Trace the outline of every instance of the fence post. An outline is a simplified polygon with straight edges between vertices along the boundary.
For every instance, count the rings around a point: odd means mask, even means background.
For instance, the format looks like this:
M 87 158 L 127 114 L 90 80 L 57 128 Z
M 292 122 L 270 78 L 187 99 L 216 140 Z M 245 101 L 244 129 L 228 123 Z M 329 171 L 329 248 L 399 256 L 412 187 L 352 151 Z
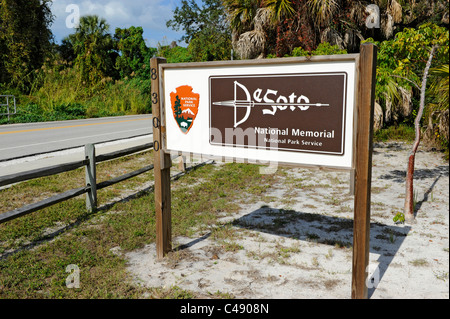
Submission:
M 186 170 L 186 156 L 180 156 L 179 169 L 180 170 L 183 172 L 187 171 Z
M 85 167 L 86 185 L 90 187 L 86 194 L 86 207 L 88 211 L 95 211 L 97 208 L 97 194 L 96 173 L 95 150 L 95 146 L 92 144 L 85 144 L 85 155 L 89 162 Z

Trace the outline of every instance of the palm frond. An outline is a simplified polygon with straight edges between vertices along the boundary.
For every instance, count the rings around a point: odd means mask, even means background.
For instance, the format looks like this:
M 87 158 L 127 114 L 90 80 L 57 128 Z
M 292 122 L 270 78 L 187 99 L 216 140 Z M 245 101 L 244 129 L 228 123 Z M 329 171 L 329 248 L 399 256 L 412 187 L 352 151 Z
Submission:
M 292 2 L 293 1 L 285 0 L 265 0 L 263 3 L 264 6 L 271 9 L 273 13 L 273 16 L 276 21 L 280 21 L 284 18 L 290 18 L 295 12 L 294 6 Z
M 430 88 L 430 92 L 435 95 L 438 100 L 437 107 L 440 110 L 444 110 L 449 108 L 449 64 L 445 64 L 447 65 L 442 65 L 438 67 L 431 69 L 430 72 L 433 77 Z
M 339 0 L 307 0 L 307 4 L 310 9 L 314 19 L 317 24 L 322 26 L 328 23 L 331 19 L 340 9 Z
M 259 1 L 241 0 L 223 0 L 222 2 L 225 9 L 227 13 L 229 23 L 232 28 L 240 33 L 250 29 L 253 23 L 253 20 L 260 5 Z
M 264 32 L 257 30 L 253 30 L 244 33 L 241 35 L 237 44 L 237 52 L 240 56 L 241 59 L 253 59 L 259 56 L 264 50 L 266 43 L 266 38 Z

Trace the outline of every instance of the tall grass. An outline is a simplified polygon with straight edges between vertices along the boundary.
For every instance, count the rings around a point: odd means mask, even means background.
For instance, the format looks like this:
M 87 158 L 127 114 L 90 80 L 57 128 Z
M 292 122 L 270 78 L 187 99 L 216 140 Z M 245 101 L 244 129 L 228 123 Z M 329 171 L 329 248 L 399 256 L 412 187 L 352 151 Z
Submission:
M 44 65 L 40 70 L 36 70 L 37 76 L 29 95 L 15 94 L 17 99 L 17 114 L 10 117 L 9 123 L 7 117 L 0 117 L 0 124 L 11 123 L 19 123 L 99 117 L 151 113 L 150 86 L 151 80 L 134 77 L 127 78 L 120 80 L 114 80 L 110 77 L 104 78 L 93 86 L 89 87 L 81 81 L 79 74 L 75 68 L 65 62 L 56 61 L 48 65 Z
M 114 114 L 143 114 L 151 112 L 151 107 L 150 94 L 145 92 L 150 90 L 150 81 L 137 78 L 129 79 L 114 81 L 110 81 L 101 92 L 102 94 L 95 95 L 87 101 L 88 108 L 88 112 L 91 118 L 97 114 L 101 115 L 102 112 L 110 112 Z
M 397 126 L 391 126 L 382 129 L 374 133 L 374 142 L 383 142 L 391 140 L 399 140 L 412 142 L 415 138 L 415 131 L 414 127 L 408 126 L 404 124 L 401 124 Z

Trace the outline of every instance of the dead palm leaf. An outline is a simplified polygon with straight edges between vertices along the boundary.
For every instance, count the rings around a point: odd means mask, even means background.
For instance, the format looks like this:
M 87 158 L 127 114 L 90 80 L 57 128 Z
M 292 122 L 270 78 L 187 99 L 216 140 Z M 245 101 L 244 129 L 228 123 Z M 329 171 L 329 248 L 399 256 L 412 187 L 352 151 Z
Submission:
M 331 19 L 340 9 L 339 2 L 341 1 L 335 0 L 307 0 L 307 4 L 311 11 L 312 16 L 315 21 L 319 26 L 323 26 L 329 23 Z
M 244 33 L 240 36 L 237 45 L 237 52 L 240 56 L 241 59 L 253 59 L 257 57 L 263 53 L 265 49 L 266 42 L 266 38 L 264 32 L 257 30 L 253 30 Z
M 255 16 L 253 20 L 255 30 L 263 31 L 274 27 L 275 26 L 274 21 L 274 16 L 273 11 L 269 8 L 265 7 L 263 8 L 259 8 L 257 11 Z

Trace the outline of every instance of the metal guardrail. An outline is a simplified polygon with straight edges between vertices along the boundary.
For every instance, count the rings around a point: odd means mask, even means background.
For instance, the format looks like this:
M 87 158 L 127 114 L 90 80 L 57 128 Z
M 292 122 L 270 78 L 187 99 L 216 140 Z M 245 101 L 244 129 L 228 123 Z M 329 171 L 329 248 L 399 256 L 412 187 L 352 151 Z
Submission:
M 0 114 L 0 116 L 7 115 L 8 117 L 8 122 L 10 119 L 10 115 L 12 115 L 16 114 L 17 110 L 16 109 L 16 100 L 15 96 L 11 95 L 0 95 L 0 112 L 1 112 L 2 108 L 6 106 L 6 113 L 1 113 Z M 10 108 L 10 101 L 11 97 L 13 101 L 13 113 L 11 113 Z M 4 102 L 4 99 L 6 99 L 6 103 L 2 103 L 2 99 Z

